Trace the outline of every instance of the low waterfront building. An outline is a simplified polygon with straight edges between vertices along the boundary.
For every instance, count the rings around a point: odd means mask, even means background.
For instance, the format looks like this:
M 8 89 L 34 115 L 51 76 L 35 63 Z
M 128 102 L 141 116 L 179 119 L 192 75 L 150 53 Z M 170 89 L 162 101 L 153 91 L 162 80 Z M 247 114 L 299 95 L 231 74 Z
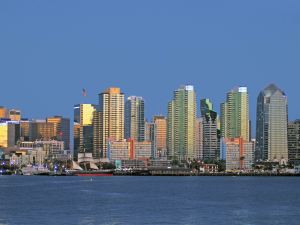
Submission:
M 214 164 L 203 164 L 203 168 L 205 173 L 217 173 L 218 171 L 218 165 Z
M 254 154 L 253 156 L 253 143 L 251 142 L 245 141 L 241 138 L 230 138 L 228 139 L 224 139 L 224 144 L 226 155 L 226 171 L 239 170 L 251 170 L 252 168 Z
M 109 142 L 108 145 L 108 149 L 109 157 L 111 161 L 120 160 L 129 160 L 130 156 L 130 142 L 124 141 L 119 141 L 117 142 Z
M 51 140 L 47 141 L 36 141 L 32 142 L 26 141 L 19 141 L 18 146 L 19 150 L 15 152 L 20 155 L 20 152 L 25 151 L 28 156 L 29 154 L 30 158 L 30 164 L 36 164 L 35 159 L 39 158 L 38 159 L 38 164 L 45 162 L 45 160 L 51 161 L 55 160 L 64 161 L 71 159 L 71 151 L 69 150 L 65 150 L 64 147 L 64 142 L 62 141 Z
M 130 169 L 128 168 L 135 169 L 143 169 L 147 168 L 148 165 L 147 160 L 139 160 L 136 159 L 132 160 L 121 160 L 121 165 L 122 169 Z
M 149 161 L 149 166 L 159 168 L 166 167 L 170 167 L 172 162 L 171 160 L 163 159 L 154 159 Z
M 112 161 L 119 160 L 124 160 L 145 159 L 149 159 L 151 158 L 152 146 L 151 142 L 148 141 L 138 142 L 132 139 L 128 139 L 130 140 L 116 141 L 109 141 L 107 150 L 108 148 L 107 154 L 110 160 Z

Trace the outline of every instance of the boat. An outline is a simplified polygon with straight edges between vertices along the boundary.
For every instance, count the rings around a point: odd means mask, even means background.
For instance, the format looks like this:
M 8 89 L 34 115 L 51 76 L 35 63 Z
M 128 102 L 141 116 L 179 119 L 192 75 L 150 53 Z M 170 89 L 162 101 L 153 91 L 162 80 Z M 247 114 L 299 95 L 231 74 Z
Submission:
M 73 160 L 72 165 L 72 169 L 70 170 L 66 170 L 66 172 L 68 175 L 79 176 L 112 176 L 114 171 L 115 170 L 102 170 L 97 167 L 93 162 L 85 162 L 84 165 L 85 169 L 84 169 L 75 162 Z M 90 169 L 87 169 L 88 168 Z

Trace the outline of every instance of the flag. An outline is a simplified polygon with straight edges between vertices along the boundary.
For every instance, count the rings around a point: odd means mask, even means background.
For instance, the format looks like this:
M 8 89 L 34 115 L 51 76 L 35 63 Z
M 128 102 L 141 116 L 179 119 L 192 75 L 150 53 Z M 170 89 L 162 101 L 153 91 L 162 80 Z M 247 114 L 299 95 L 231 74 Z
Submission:
M 87 92 L 85 88 L 83 88 L 82 90 L 82 94 L 85 98 L 87 96 Z

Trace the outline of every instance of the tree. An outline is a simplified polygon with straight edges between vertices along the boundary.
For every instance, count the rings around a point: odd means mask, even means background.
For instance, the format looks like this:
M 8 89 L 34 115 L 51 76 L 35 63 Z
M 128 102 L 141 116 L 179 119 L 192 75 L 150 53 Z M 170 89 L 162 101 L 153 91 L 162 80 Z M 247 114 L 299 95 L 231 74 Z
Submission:
M 103 163 L 102 165 L 102 169 L 116 169 L 115 165 L 112 163 Z

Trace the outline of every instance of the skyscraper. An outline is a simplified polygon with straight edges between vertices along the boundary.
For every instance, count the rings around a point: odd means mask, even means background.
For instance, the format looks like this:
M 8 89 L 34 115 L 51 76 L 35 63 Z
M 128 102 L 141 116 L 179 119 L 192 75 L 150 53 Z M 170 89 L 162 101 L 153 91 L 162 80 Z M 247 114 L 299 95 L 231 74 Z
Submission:
M 206 160 L 214 160 L 218 158 L 219 152 L 218 144 L 217 127 L 217 114 L 213 109 L 213 105 L 210 101 L 209 99 L 202 99 L 200 102 L 200 106 L 202 119 L 203 129 L 203 159 Z
M 29 141 L 30 133 L 30 121 L 27 119 L 22 119 L 20 122 L 20 126 L 21 132 L 20 137 L 22 141 Z
M 96 109 L 96 106 L 92 104 L 78 104 L 74 106 L 74 123 L 73 127 L 74 133 L 74 157 L 76 160 L 78 152 L 82 152 L 84 151 L 88 153 L 92 153 L 93 151 L 93 114 Z
M 156 139 L 156 145 L 158 157 L 166 156 L 167 148 L 167 118 L 164 116 L 159 115 L 153 117 L 153 121 L 156 127 L 156 136 L 155 141 Z
M 102 117 L 103 113 L 97 110 L 95 110 L 93 114 L 93 151 L 93 157 L 98 159 L 99 158 L 100 158 L 101 149 L 103 145 L 103 139 L 101 139 L 102 132 L 103 128 L 102 123 Z
M 246 141 L 249 141 L 250 137 L 249 120 L 249 101 L 248 96 L 247 87 L 239 87 L 233 89 L 227 93 L 227 97 L 226 102 L 221 104 L 221 133 L 222 137 L 227 138 L 242 138 Z
M 290 121 L 288 124 L 288 157 L 289 161 L 294 162 L 298 164 L 300 163 L 300 120 L 296 120 L 294 121 Z
M 79 149 L 80 143 L 80 127 L 81 127 L 79 123 L 74 122 L 73 127 L 73 147 L 74 151 L 73 152 L 73 157 L 77 162 Z
M 12 147 L 16 145 L 18 140 L 20 139 L 20 126 L 19 122 L 11 121 L 0 121 L 0 147 Z
M 56 136 L 56 140 L 65 142 L 64 143 L 64 148 L 67 150 L 71 149 L 70 148 L 70 119 L 68 118 L 64 118 L 61 116 L 53 116 L 55 117 L 51 117 L 47 118 L 47 123 L 52 123 L 54 127 L 54 135 Z
M 271 84 L 259 93 L 257 100 L 257 105 L 256 138 L 256 147 L 257 155 L 258 159 L 273 161 L 287 160 L 288 158 L 287 128 L 288 118 L 287 110 L 288 104 L 287 97 L 284 92 L 275 85 Z
M 150 142 L 151 142 L 151 156 L 152 158 L 156 158 L 159 157 L 159 152 L 157 150 L 157 125 L 153 122 L 145 122 L 145 141 Z
M 99 149 L 94 149 L 100 152 L 100 157 L 105 158 L 107 157 L 107 148 L 108 140 L 113 141 L 122 141 L 124 138 L 124 94 L 120 92 L 120 88 L 111 87 L 107 89 L 102 93 L 99 94 L 99 107 L 98 112 L 100 112 L 98 120 L 99 130 L 94 132 L 94 141 L 99 143 Z
M 177 159 L 181 160 L 185 160 L 194 158 L 195 138 L 196 109 L 196 94 L 192 85 L 186 85 L 188 86 L 183 86 L 178 89 L 174 91 L 174 96 L 172 101 L 168 105 L 168 131 L 167 131 L 168 156 Z
M 125 137 L 126 139 L 131 138 L 136 141 L 140 141 L 138 142 L 144 141 L 145 137 L 144 138 L 145 132 L 145 118 L 144 101 L 142 97 L 133 96 L 129 96 L 125 104 Z
M 194 154 L 194 158 L 203 160 L 203 118 L 198 118 L 196 119 L 195 132 L 195 145 Z

